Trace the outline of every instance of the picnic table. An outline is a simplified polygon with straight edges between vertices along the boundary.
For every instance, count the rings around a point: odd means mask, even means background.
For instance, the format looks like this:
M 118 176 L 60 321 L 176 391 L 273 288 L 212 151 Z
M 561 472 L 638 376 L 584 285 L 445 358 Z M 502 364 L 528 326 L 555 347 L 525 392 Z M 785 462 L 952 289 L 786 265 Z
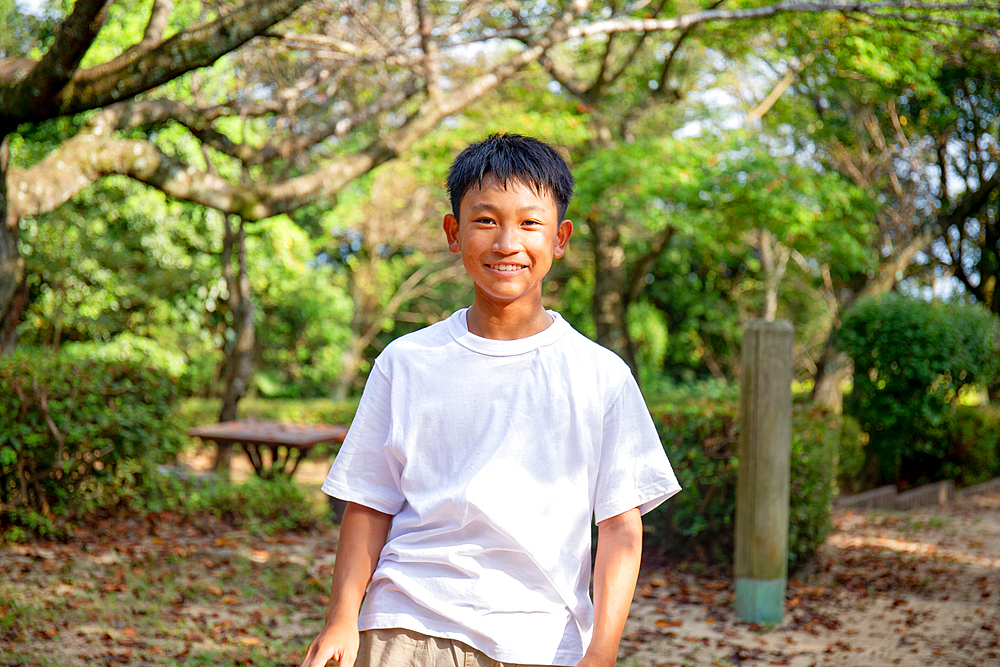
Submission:
M 191 428 L 187 435 L 218 444 L 239 444 L 247 455 L 257 475 L 263 477 L 279 474 L 291 477 L 302 459 L 318 444 L 330 442 L 342 443 L 348 431 L 348 426 L 340 424 L 299 424 L 276 421 L 241 420 L 224 422 Z M 263 450 L 270 451 L 269 461 L 265 461 Z

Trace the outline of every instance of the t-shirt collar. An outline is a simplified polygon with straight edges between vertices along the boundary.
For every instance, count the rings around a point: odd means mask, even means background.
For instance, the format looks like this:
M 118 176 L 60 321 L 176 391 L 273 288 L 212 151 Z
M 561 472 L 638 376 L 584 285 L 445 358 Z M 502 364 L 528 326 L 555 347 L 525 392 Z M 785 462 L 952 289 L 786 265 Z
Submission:
M 570 330 L 570 325 L 555 311 L 547 310 L 554 320 L 546 329 L 534 335 L 519 339 L 511 340 L 500 340 L 484 338 L 469 332 L 467 322 L 467 307 L 456 312 L 446 320 L 448 331 L 459 344 L 475 352 L 492 356 L 513 356 L 527 353 L 555 342 Z

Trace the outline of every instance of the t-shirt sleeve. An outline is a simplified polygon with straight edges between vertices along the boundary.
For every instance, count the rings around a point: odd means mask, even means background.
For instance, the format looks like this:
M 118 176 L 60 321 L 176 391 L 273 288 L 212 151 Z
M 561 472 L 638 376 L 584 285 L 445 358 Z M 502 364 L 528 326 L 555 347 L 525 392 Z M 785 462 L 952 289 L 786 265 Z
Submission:
M 323 492 L 334 497 L 364 505 L 384 513 L 396 515 L 403 506 L 404 498 L 400 490 L 401 463 L 389 454 L 386 445 L 391 429 L 391 383 L 375 364 L 366 383 L 354 420 L 322 487 Z
M 629 375 L 623 382 L 620 390 L 605 414 L 600 468 L 598 472 L 594 505 L 594 519 L 598 522 L 638 507 L 641 514 L 647 513 L 681 489 L 665 453 L 643 398 L 633 378 Z

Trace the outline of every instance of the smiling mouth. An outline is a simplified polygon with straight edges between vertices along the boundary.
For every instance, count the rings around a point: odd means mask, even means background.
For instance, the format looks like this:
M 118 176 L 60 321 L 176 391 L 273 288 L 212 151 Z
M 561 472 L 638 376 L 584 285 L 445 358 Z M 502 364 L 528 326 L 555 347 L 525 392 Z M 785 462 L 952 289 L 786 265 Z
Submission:
M 492 269 L 496 271 L 503 272 L 512 272 L 517 271 L 525 267 L 523 265 L 509 264 L 488 264 L 487 266 Z

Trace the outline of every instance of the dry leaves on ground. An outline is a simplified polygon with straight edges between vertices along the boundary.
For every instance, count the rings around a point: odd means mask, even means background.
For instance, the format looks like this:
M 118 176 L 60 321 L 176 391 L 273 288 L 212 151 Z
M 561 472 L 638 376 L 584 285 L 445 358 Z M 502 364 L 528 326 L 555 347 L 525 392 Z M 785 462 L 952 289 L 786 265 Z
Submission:
M 209 520 L 193 521 L 165 513 L 141 518 L 112 518 L 78 531 L 71 542 L 7 545 L 0 550 L 0 665 L 298 665 L 309 641 L 321 627 L 336 545 L 336 531 L 261 538 Z M 1000 494 L 966 498 L 948 507 L 907 513 L 837 514 L 837 527 L 807 571 L 789 581 L 784 622 L 773 628 L 739 622 L 733 615 L 731 575 L 721 569 L 647 563 L 640 579 L 618 662 L 624 666 L 710 666 L 876 667 L 882 665 L 972 667 L 1000 666 Z

